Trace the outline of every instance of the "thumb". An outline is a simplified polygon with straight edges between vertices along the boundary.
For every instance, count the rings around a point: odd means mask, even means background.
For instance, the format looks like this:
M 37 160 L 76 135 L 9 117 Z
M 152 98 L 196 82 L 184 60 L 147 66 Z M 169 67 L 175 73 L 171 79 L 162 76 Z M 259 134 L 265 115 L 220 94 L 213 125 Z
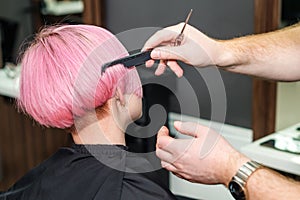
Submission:
M 195 123 L 189 122 L 187 122 L 175 121 L 174 124 L 175 129 L 179 132 L 185 135 L 191 136 L 194 137 L 199 137 L 200 125 Z
M 163 126 L 162 126 L 160 130 L 158 132 L 157 137 L 157 141 L 156 148 L 162 148 L 166 146 L 171 142 L 172 142 L 173 138 L 172 139 L 169 135 L 169 131 L 167 127 Z
M 142 47 L 142 51 L 144 51 L 148 49 L 152 49 L 156 47 L 161 46 L 165 44 L 169 44 L 173 41 L 175 40 L 179 33 L 173 30 L 172 30 L 163 29 L 158 31 L 147 40 L 143 48 Z
M 158 138 L 162 136 L 169 136 L 169 131 L 167 127 L 166 126 L 162 126 L 158 132 L 157 137 Z

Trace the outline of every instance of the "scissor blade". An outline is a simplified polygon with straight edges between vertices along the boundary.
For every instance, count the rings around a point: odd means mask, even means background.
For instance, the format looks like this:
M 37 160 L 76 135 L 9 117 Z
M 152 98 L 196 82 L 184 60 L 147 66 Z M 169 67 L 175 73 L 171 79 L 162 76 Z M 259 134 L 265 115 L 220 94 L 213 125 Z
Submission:
M 180 34 L 182 35 L 189 20 L 193 11 L 193 9 L 191 9 L 186 19 L 183 27 Z

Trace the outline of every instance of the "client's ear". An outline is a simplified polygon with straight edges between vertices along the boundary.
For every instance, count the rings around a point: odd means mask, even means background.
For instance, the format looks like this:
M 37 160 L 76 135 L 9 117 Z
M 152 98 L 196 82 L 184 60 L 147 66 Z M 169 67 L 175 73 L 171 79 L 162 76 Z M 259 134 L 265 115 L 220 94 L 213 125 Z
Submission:
M 125 100 L 124 95 L 119 87 L 117 87 L 116 90 L 115 96 L 117 100 L 119 100 L 121 105 L 124 106 L 125 106 Z

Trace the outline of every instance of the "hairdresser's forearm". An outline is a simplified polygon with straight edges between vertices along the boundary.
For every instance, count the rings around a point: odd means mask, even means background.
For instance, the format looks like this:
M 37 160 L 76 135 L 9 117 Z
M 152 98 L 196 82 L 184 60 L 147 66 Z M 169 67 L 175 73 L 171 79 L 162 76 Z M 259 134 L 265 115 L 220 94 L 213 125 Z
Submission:
M 293 200 L 300 199 L 300 184 L 281 175 L 276 172 L 269 169 L 264 168 L 258 170 L 251 175 L 248 180 L 246 185 L 248 193 L 248 200 L 281 200 L 286 199 Z
M 220 42 L 220 50 L 215 64 L 221 68 L 229 71 L 261 77 L 270 79 L 288 81 L 300 80 L 300 24 L 277 31 L 239 38 Z

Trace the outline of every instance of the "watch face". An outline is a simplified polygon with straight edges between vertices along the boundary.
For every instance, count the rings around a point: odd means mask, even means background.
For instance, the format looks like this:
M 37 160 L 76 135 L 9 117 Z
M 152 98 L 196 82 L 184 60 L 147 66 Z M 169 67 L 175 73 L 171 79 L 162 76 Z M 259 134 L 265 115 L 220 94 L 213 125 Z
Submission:
M 231 181 L 229 184 L 229 188 L 230 192 L 235 199 L 238 200 L 245 200 L 246 198 L 245 199 L 245 194 L 241 185 L 234 181 Z

